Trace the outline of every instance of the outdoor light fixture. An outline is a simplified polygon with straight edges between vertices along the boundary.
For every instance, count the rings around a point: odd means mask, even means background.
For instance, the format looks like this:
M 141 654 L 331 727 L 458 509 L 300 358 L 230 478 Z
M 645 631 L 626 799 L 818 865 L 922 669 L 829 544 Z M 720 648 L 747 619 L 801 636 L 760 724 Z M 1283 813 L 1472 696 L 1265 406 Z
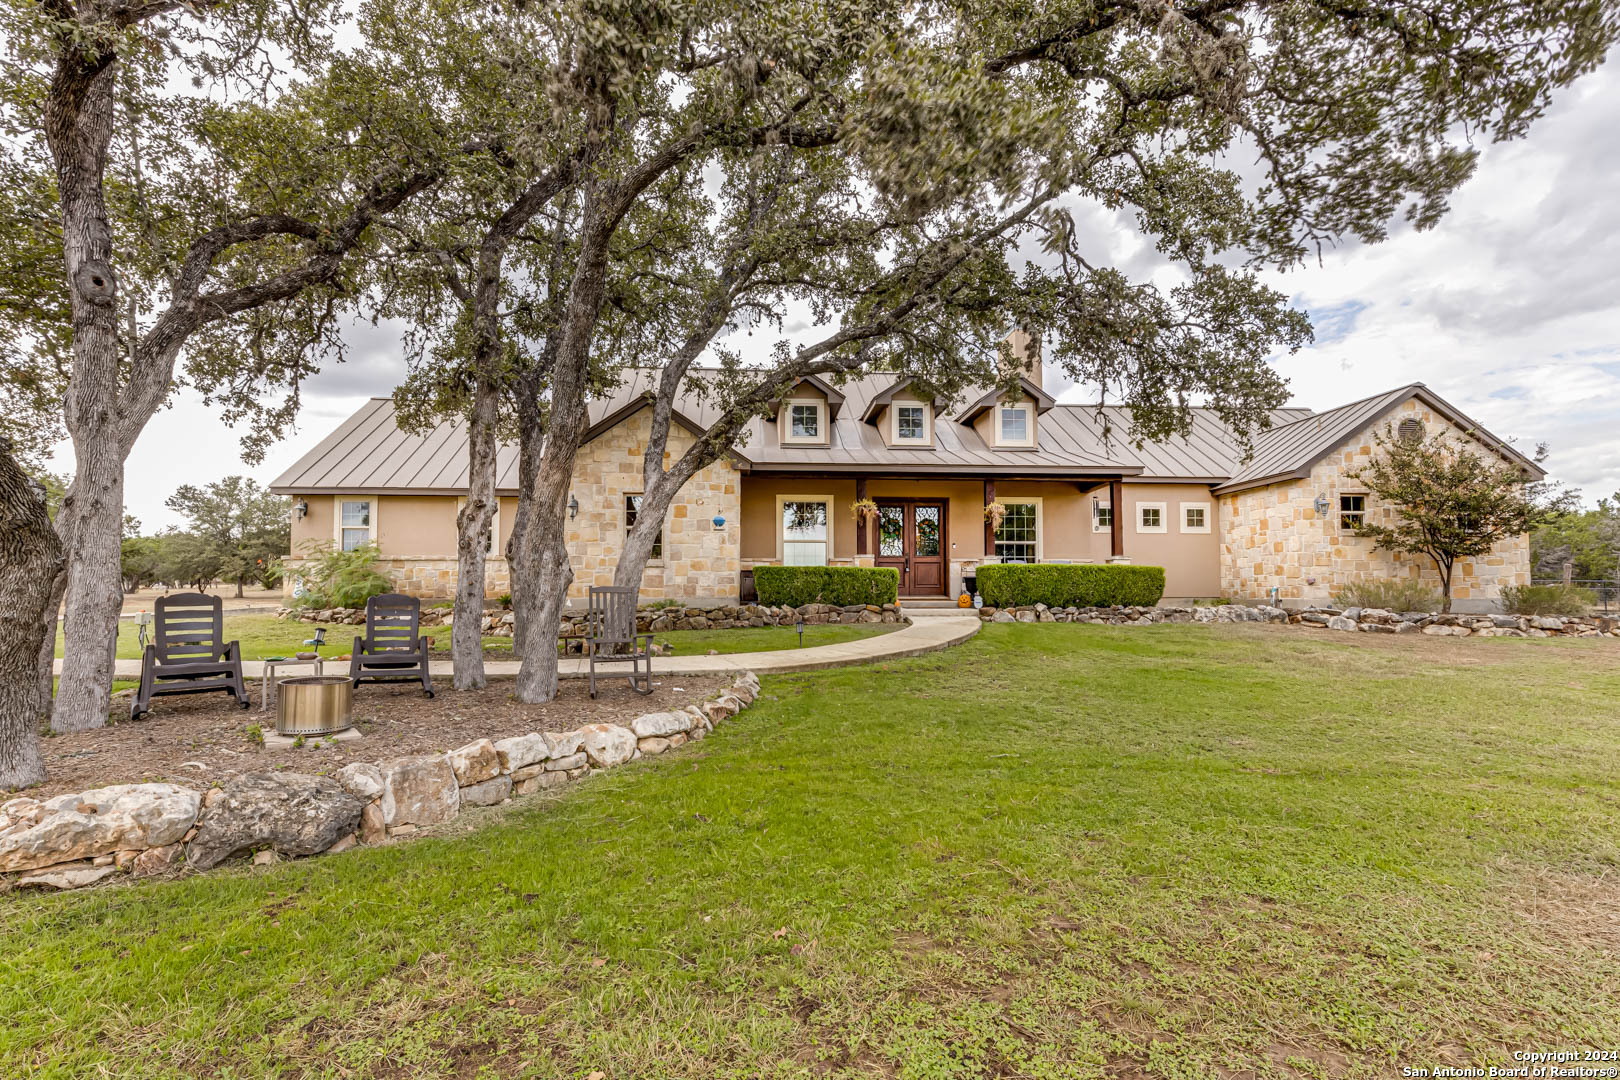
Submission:
M 294 504 L 294 510 L 298 519 L 303 519 L 307 514 L 309 509 L 309 505 L 306 500 L 300 499 Z
M 577 515 L 579 508 L 579 504 L 577 498 L 571 493 L 568 508 L 570 520 L 573 520 Z
M 314 632 L 314 638 L 305 640 L 304 644 L 314 646 L 317 652 L 325 644 L 324 637 L 326 631 L 324 627 L 317 627 Z
M 798 645 L 802 649 L 803 641 L 803 637 L 805 626 L 802 616 L 796 621 L 795 630 L 798 636 Z
M 712 519 L 713 527 L 717 530 L 723 529 L 725 525 L 726 521 L 725 517 L 717 514 Z
M 1314 500 L 1314 508 L 1317 515 L 1325 517 L 1327 515 L 1330 505 L 1329 497 L 1324 493 L 1319 493 Z

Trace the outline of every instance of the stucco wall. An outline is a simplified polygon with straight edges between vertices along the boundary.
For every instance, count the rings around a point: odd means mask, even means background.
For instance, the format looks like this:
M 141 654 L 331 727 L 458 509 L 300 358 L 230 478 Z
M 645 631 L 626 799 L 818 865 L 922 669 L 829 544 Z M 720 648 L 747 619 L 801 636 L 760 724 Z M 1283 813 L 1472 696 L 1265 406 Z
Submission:
M 1212 598 L 1221 595 L 1221 538 L 1217 502 L 1207 485 L 1126 483 L 1123 490 L 1126 512 L 1124 519 L 1124 554 L 1132 563 L 1161 566 L 1166 572 L 1165 598 Z M 1141 532 L 1139 507 L 1143 503 L 1164 503 L 1164 533 Z M 1188 503 L 1205 505 L 1208 532 L 1185 531 L 1183 508 Z M 1100 537 L 1107 553 L 1108 534 L 1103 532 Z
M 1221 497 L 1223 593 L 1235 599 L 1262 599 L 1275 586 L 1279 599 L 1298 603 L 1327 602 L 1339 587 L 1361 579 L 1418 577 L 1438 590 L 1439 580 L 1429 557 L 1376 550 L 1372 540 L 1339 529 L 1338 495 L 1365 493 L 1365 485 L 1348 476 L 1348 471 L 1366 464 L 1375 452 L 1373 433 L 1412 415 L 1418 417 L 1431 435 L 1439 431 L 1484 447 L 1413 398 L 1345 443 L 1312 469 L 1310 479 L 1281 483 Z M 1498 543 L 1488 555 L 1457 562 L 1452 595 L 1462 609 L 1492 607 L 1502 586 L 1527 584 L 1530 572 L 1527 536 Z M 1368 496 L 1369 521 L 1394 524 L 1397 510 Z M 1326 518 L 1317 515 L 1313 503 L 1318 493 L 1327 495 L 1330 505 Z

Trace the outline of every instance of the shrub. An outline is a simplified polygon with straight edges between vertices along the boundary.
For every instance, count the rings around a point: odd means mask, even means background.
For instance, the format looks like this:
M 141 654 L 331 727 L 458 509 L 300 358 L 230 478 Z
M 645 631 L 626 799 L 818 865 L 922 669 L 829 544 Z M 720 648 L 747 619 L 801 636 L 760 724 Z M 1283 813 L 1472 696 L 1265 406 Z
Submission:
M 1002 608 L 1045 604 L 1049 607 L 1132 606 L 1154 606 L 1161 599 L 1166 584 L 1163 567 L 1122 564 L 1093 565 L 1033 564 L 992 564 L 978 567 L 977 575 L 978 589 L 986 605 Z
M 1441 609 L 1443 601 L 1438 591 L 1415 578 L 1367 579 L 1346 585 L 1334 593 L 1335 600 L 1343 607 L 1373 608 L 1391 611 L 1410 611 L 1435 612 Z
M 898 594 L 899 573 L 893 568 L 786 566 L 759 566 L 754 568 L 754 580 L 760 604 L 796 607 L 811 603 L 822 603 L 842 606 L 862 604 L 882 605 L 896 602 Z
M 1590 592 L 1573 586 L 1561 584 L 1506 586 L 1501 589 L 1501 601 L 1506 612 L 1521 615 L 1585 615 L 1595 599 Z
M 342 551 L 329 544 L 309 546 L 304 565 L 300 570 L 306 591 L 300 602 L 303 607 L 327 607 L 360 608 L 372 597 L 393 591 L 393 583 L 375 567 L 378 551 L 375 545 L 366 544 L 349 551 Z

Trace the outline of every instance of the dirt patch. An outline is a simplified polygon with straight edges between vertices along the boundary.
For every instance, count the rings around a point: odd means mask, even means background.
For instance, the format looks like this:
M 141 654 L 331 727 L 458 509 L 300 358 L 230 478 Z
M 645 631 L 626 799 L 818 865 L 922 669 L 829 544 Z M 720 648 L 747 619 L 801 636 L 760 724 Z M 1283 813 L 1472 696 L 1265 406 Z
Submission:
M 1501 883 L 1509 892 L 1513 908 L 1531 929 L 1563 945 L 1577 945 L 1604 951 L 1620 951 L 1620 876 L 1607 873 L 1593 875 L 1543 870 L 1527 872 Z
M 590 700 L 586 680 L 562 679 L 557 700 L 543 705 L 524 704 L 514 699 L 512 680 L 497 680 L 481 691 L 454 691 L 443 685 L 431 701 L 410 685 L 364 684 L 355 693 L 354 718 L 364 737 L 355 741 L 282 750 L 265 750 L 250 734 L 252 726 L 273 732 L 274 711 L 258 712 L 256 685 L 252 710 L 241 710 L 224 693 L 154 698 L 152 711 L 140 721 L 120 720 L 99 730 L 47 737 L 41 741 L 49 780 L 27 794 L 39 798 L 116 783 L 168 781 L 198 788 L 241 774 L 284 768 L 304 773 L 329 773 L 353 761 L 379 761 L 409 755 L 450 750 L 482 737 L 501 738 L 536 731 L 567 731 L 588 723 L 625 721 L 641 714 L 693 704 L 730 682 L 721 675 L 655 679 L 652 695 L 637 695 L 623 679 L 598 684 L 598 699 Z

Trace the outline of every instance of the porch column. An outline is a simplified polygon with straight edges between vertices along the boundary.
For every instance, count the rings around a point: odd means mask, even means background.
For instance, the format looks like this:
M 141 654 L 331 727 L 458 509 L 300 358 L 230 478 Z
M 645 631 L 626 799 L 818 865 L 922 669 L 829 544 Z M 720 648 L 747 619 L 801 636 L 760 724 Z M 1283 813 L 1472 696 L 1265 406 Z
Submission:
M 995 529 L 987 517 L 984 523 L 984 557 L 986 561 L 994 557 L 995 537 Z M 984 484 L 984 505 L 987 507 L 996 501 L 996 485 L 994 479 L 985 479 Z
M 869 539 L 869 525 L 864 515 L 858 515 L 856 522 L 856 556 L 863 556 L 868 554 Z M 855 493 L 857 503 L 867 499 L 867 479 L 863 476 L 855 478 Z
M 1111 526 L 1111 557 L 1118 558 L 1125 556 L 1123 516 L 1124 509 L 1123 484 L 1121 479 L 1110 480 Z

